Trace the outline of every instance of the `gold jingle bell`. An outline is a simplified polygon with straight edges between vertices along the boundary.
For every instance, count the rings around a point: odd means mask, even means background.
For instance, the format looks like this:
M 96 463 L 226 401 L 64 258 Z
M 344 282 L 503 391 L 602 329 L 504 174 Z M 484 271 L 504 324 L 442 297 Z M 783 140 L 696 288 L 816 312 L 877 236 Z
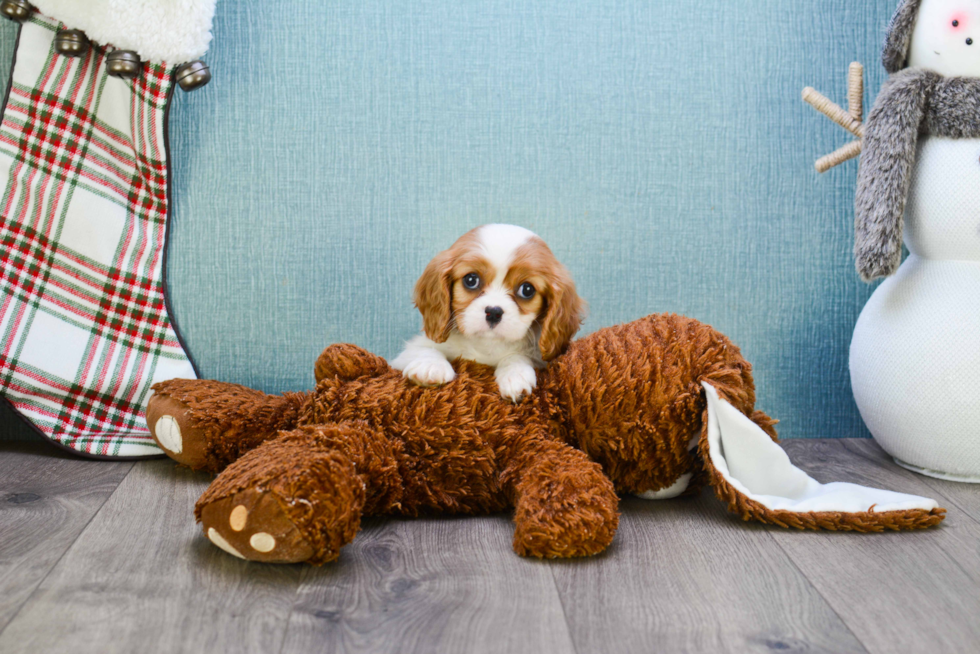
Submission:
M 60 55 L 71 57 L 77 57 L 86 54 L 91 47 L 91 43 L 83 31 L 74 29 L 64 29 L 57 32 L 54 42 L 54 48 Z
M 106 56 L 107 73 L 111 76 L 115 77 L 132 79 L 140 75 L 142 67 L 142 63 L 138 54 L 134 51 L 122 50 L 114 50 Z
M 178 84 L 186 93 L 202 87 L 208 84 L 212 78 L 209 68 L 203 61 L 198 60 L 180 65 L 176 70 L 175 75 Z
M 9 19 L 18 22 L 22 22 L 28 18 L 33 10 L 33 6 L 25 0 L 3 0 L 0 3 L 0 14 Z

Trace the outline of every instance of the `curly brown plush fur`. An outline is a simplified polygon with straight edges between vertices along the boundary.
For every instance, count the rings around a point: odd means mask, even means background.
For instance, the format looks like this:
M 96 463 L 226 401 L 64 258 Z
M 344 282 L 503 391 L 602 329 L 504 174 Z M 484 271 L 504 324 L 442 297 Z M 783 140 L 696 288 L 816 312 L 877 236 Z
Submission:
M 696 444 L 705 441 L 706 401 L 700 383 L 709 382 L 721 396 L 775 438 L 774 421 L 756 410 L 751 367 L 726 337 L 697 321 L 673 315 L 656 315 L 621 326 L 604 329 L 574 343 L 541 374 L 534 395 L 518 405 L 500 397 L 491 368 L 466 361 L 456 361 L 457 379 L 439 388 L 420 388 L 405 380 L 382 359 L 351 345 L 328 346 L 316 364 L 317 387 L 312 392 L 274 397 L 231 384 L 192 380 L 173 380 L 156 385 L 147 418 L 155 437 L 173 458 L 192 467 L 220 473 L 197 503 L 196 515 L 213 541 L 235 555 L 262 561 L 323 563 L 334 559 L 357 532 L 362 515 L 481 514 L 514 508 L 514 550 L 523 556 L 570 557 L 599 554 L 612 542 L 618 523 L 618 492 L 642 492 L 670 487 L 683 473 L 696 472 L 691 491 L 711 480 L 722 498 L 724 489 L 701 463 Z M 175 419 L 180 439 L 158 435 L 167 417 Z M 828 525 L 803 521 L 791 526 L 817 529 Z M 732 506 L 745 516 L 753 507 Z

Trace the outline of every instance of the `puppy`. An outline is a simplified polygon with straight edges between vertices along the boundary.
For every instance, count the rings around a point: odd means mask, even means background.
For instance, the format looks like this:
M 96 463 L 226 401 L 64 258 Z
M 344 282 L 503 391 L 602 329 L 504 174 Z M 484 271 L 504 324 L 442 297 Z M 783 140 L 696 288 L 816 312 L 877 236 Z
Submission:
M 559 263 L 543 240 L 525 228 L 509 225 L 493 224 L 472 229 L 429 263 L 415 287 L 414 300 L 423 317 L 424 333 L 412 339 L 391 365 L 418 385 L 435 386 L 452 381 L 456 375 L 450 361 L 464 359 L 494 366 L 497 385 L 502 396 L 516 403 L 536 387 L 536 370 L 562 352 L 578 329 L 584 317 L 585 308 L 565 267 Z

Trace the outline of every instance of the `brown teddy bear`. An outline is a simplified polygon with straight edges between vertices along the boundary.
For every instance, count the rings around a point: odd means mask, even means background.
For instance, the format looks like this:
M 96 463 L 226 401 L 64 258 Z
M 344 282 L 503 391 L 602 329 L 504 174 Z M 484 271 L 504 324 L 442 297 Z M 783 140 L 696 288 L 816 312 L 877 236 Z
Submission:
M 938 524 L 945 514 L 931 500 L 844 484 L 819 484 L 791 465 L 775 441 L 774 420 L 754 409 L 755 391 L 749 364 L 727 337 L 696 321 L 674 315 L 655 315 L 624 325 L 602 329 L 573 343 L 540 374 L 534 394 L 517 405 L 499 396 L 491 367 L 457 360 L 455 380 L 439 388 L 422 388 L 407 381 L 382 359 L 352 345 L 330 345 L 315 363 L 315 391 L 272 396 L 237 385 L 205 380 L 174 380 L 157 384 L 146 415 L 156 442 L 175 460 L 190 467 L 220 473 L 199 500 L 194 513 L 211 541 L 231 554 L 256 561 L 324 563 L 338 558 L 342 546 L 354 539 L 362 515 L 483 514 L 514 508 L 514 550 L 522 556 L 571 557 L 599 554 L 612 542 L 618 524 L 618 492 L 658 498 L 694 492 L 707 483 L 741 517 L 784 526 L 865 531 L 920 528 Z

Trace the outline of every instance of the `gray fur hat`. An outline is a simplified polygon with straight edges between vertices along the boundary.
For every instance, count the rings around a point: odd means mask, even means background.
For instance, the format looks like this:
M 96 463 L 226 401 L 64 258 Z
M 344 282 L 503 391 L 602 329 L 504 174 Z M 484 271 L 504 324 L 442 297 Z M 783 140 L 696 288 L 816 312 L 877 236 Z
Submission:
M 921 0 L 903 0 L 890 22 L 882 54 L 882 60 L 884 67 L 889 74 L 893 74 L 906 67 L 911 38 Z

